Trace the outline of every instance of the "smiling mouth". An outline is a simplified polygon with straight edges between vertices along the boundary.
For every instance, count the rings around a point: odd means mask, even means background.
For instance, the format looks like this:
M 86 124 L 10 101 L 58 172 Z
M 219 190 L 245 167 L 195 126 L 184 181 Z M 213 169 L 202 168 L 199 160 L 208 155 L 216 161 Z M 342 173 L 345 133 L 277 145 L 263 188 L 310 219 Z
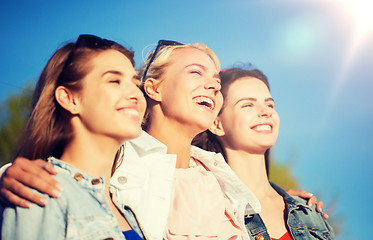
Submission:
M 196 103 L 205 107 L 212 111 L 214 109 L 215 105 L 214 101 L 211 99 L 207 97 L 201 96 L 199 96 L 192 99 L 196 102 L 194 103 Z
M 139 113 L 137 109 L 131 108 L 121 108 L 123 109 L 119 109 L 119 112 L 124 115 L 135 117 L 139 117 Z
M 257 125 L 251 128 L 253 130 L 259 132 L 267 132 L 272 130 L 272 126 L 267 124 L 263 124 L 261 125 Z

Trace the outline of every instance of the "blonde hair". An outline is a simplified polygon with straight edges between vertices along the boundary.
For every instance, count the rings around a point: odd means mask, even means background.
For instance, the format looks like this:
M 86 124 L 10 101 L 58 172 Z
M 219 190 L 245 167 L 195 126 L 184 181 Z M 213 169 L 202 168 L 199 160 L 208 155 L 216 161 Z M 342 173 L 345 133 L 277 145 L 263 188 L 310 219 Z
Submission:
M 155 53 L 156 48 L 149 53 L 145 61 L 139 70 L 139 75 L 141 79 L 144 79 L 143 83 L 149 78 L 155 79 L 159 81 L 158 84 L 161 83 L 162 77 L 167 67 L 170 63 L 170 58 L 173 52 L 178 49 L 187 48 L 195 48 L 202 51 L 209 56 L 214 63 L 218 72 L 219 72 L 221 67 L 220 62 L 218 58 L 214 52 L 203 43 L 191 43 L 193 44 L 167 45 L 163 46 Z M 145 131 L 148 126 L 149 111 L 150 103 L 149 104 L 150 99 L 147 95 L 142 84 L 141 88 L 147 101 L 147 107 L 145 115 L 143 119 L 142 127 Z M 154 53 L 156 54 L 153 60 L 152 60 Z M 151 61 L 150 65 L 147 70 L 150 60 Z M 143 76 L 145 71 L 146 76 Z
M 211 58 L 215 65 L 218 71 L 220 71 L 220 62 L 218 58 L 215 53 L 204 44 L 202 43 L 191 43 L 193 44 L 177 45 L 163 46 L 157 52 L 146 73 L 144 82 L 148 78 L 153 78 L 159 80 L 163 74 L 165 68 L 169 65 L 170 61 L 170 57 L 175 50 L 183 48 L 187 48 L 189 47 L 198 49 L 207 54 Z M 147 57 L 143 65 L 139 70 L 140 76 L 143 77 L 144 72 L 150 61 L 154 53 L 155 48 Z

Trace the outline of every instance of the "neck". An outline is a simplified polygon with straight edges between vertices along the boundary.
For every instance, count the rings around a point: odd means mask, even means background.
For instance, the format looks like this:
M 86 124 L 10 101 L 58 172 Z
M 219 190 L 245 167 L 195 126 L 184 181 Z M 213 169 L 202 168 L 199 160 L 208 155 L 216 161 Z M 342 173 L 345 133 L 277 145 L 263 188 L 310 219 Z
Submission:
M 266 170 L 264 154 L 257 154 L 249 153 L 245 151 L 234 150 L 226 147 L 227 160 L 229 165 L 236 174 L 245 185 L 260 199 L 266 196 L 273 194 L 273 190 L 274 191 L 269 182 L 268 177 Z
M 110 179 L 111 175 L 111 171 L 114 161 L 116 153 L 120 145 L 118 141 L 113 139 L 112 137 L 104 136 L 87 131 L 75 131 L 75 135 L 74 138 L 65 149 L 63 155 L 61 156 L 61 160 L 66 162 L 81 170 L 81 171 L 94 177 L 103 177 L 106 183 L 108 183 Z M 107 186 L 110 184 L 106 184 Z
M 190 151 L 192 139 L 197 135 L 197 132 L 192 132 L 190 128 L 176 121 L 170 120 L 164 117 L 153 115 L 150 117 L 151 121 L 148 126 L 147 132 L 152 136 L 167 146 L 167 154 L 177 154 L 176 168 L 188 168 L 190 159 Z

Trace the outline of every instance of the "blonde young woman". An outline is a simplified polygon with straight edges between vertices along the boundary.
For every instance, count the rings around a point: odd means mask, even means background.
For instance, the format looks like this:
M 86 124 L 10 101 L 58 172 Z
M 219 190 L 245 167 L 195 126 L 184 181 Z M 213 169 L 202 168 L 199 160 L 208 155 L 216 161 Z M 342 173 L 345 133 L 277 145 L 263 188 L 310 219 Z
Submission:
M 28 209 L 18 207 L 8 206 L 3 209 L 1 228 L 1 239 L 23 239 L 27 240 L 58 239 L 144 239 L 144 236 L 131 209 L 121 203 L 110 198 L 109 183 L 117 152 L 123 142 L 139 136 L 141 132 L 141 123 L 145 108 L 145 100 L 138 86 L 139 82 L 134 66 L 133 53 L 117 43 L 91 35 L 80 35 L 76 43 L 68 43 L 56 51 L 44 69 L 37 83 L 33 101 L 33 108 L 25 129 L 18 155 L 31 159 L 47 159 L 58 174 L 54 177 L 61 185 L 60 198 L 46 198 L 49 202 L 45 209 L 34 204 Z
M 260 214 L 256 214 L 245 218 L 246 227 L 251 239 L 279 239 L 283 240 L 294 239 L 334 239 L 333 231 L 327 222 L 315 209 L 307 205 L 305 200 L 298 197 L 292 197 L 277 185 L 269 182 L 266 167 L 266 158 L 265 154 L 275 143 L 278 135 L 280 120 L 275 108 L 275 104 L 269 90 L 269 86 L 266 76 L 256 69 L 247 70 L 239 68 L 226 69 L 220 73 L 222 84 L 222 91 L 224 98 L 224 104 L 218 117 L 210 129 L 196 138 L 194 143 L 208 150 L 222 153 L 229 165 L 246 186 L 252 190 L 258 198 L 262 207 Z
M 221 108 L 223 99 L 220 90 L 220 80 L 219 76 L 220 64 L 215 54 L 203 44 L 183 44 L 161 40 L 155 49 L 148 57 L 140 72 L 143 80 L 143 90 L 147 99 L 148 106 L 144 128 L 145 132 L 136 140 L 126 141 L 123 162 L 111 178 L 112 196 L 116 201 L 125 202 L 134 210 L 146 234 L 151 239 L 206 239 L 210 238 L 227 239 L 248 239 L 244 223 L 244 216 L 260 212 L 259 202 L 249 189 L 242 183 L 225 162 L 222 156 L 191 146 L 192 139 L 199 133 L 210 127 Z M 32 176 L 36 172 L 40 172 L 40 168 L 29 164 L 28 160 L 18 159 L 18 167 L 13 166 L 4 174 L 2 193 L 8 200 L 18 203 L 28 203 L 13 194 L 15 193 L 25 198 L 43 205 L 38 196 L 24 188 L 16 189 L 15 182 L 21 182 L 27 185 L 40 186 L 40 190 L 52 194 L 53 184 L 47 184 L 42 180 L 50 178 L 45 171 L 41 178 L 32 178 L 34 182 L 14 177 L 25 166 L 29 166 L 28 176 Z

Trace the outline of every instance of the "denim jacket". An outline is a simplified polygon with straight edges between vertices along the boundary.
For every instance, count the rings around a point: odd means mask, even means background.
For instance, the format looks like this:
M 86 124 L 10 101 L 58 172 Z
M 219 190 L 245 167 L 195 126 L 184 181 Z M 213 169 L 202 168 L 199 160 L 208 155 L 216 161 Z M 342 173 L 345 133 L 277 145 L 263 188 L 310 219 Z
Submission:
M 162 240 L 163 234 L 165 230 L 170 206 L 176 160 L 176 154 L 167 154 L 167 147 L 162 143 L 145 132 L 143 132 L 141 136 L 133 140 L 126 142 L 124 156 L 123 164 L 116 170 L 111 179 L 111 184 L 112 200 L 120 202 L 125 202 L 135 211 L 139 221 L 146 236 L 153 240 Z M 206 151 L 197 147 L 191 146 L 191 156 L 203 163 L 216 177 L 223 191 L 230 201 L 236 216 L 240 223 L 240 226 L 243 230 L 243 239 L 248 239 L 244 222 L 244 216 L 252 214 L 259 213 L 261 209 L 260 203 L 253 193 L 244 185 L 227 164 L 221 154 Z
M 286 222 L 289 232 L 293 239 L 297 240 L 326 239 L 335 239 L 333 231 L 331 227 L 328 223 L 322 216 L 322 214 L 316 211 L 315 206 L 311 208 L 307 205 L 307 201 L 299 197 L 292 197 L 284 190 L 271 182 L 272 187 L 283 197 L 285 204 L 285 214 L 287 218 Z M 262 220 L 258 214 L 245 218 L 246 227 L 249 233 L 251 239 L 271 240 L 271 239 Z
M 54 164 L 58 174 L 54 176 L 61 184 L 63 189 L 59 198 L 50 198 L 46 195 L 44 195 L 48 200 L 48 204 L 44 207 L 40 207 L 34 204 L 28 209 L 18 207 L 8 206 L 4 208 L 1 221 L 1 239 L 47 240 L 72 239 L 96 240 L 109 239 L 125 239 L 123 234 L 105 196 L 105 185 L 102 178 L 94 178 L 84 173 L 70 165 L 64 162 L 54 158 L 49 158 L 48 161 Z M 129 224 L 137 233 L 140 237 L 144 238 L 143 234 L 137 223 L 136 218 L 131 209 L 122 204 L 117 206 L 119 207 Z

